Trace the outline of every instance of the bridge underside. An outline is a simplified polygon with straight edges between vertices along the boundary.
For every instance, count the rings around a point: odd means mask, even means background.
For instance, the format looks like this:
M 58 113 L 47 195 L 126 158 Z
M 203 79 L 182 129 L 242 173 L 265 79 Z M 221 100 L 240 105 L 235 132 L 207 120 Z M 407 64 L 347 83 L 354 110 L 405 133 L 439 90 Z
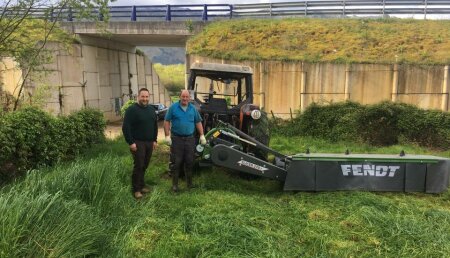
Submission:
M 184 47 L 189 37 L 200 31 L 205 23 L 201 22 L 196 22 L 191 25 L 193 26 L 187 26 L 185 22 L 179 22 L 173 21 L 171 22 L 110 22 L 107 28 L 101 28 L 94 22 L 65 22 L 61 24 L 64 29 L 72 33 L 94 37 L 108 39 L 112 41 L 124 43 L 129 45 L 140 46 L 182 47 Z

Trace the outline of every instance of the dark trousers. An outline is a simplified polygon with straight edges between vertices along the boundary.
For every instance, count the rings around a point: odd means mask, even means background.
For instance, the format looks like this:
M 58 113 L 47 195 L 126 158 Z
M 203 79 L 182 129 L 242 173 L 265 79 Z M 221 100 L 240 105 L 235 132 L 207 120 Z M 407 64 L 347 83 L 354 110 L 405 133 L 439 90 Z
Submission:
M 148 168 L 153 149 L 153 142 L 147 141 L 135 141 L 137 148 L 137 152 L 132 152 L 134 163 L 132 177 L 132 188 L 133 192 L 137 192 L 142 190 L 145 186 L 144 177 L 146 169 Z
M 172 136 L 171 154 L 171 158 L 173 162 L 172 167 L 172 171 L 173 173 L 172 178 L 172 182 L 173 186 L 178 186 L 178 182 L 180 171 L 184 168 L 185 175 L 187 184 L 188 187 L 192 186 L 192 170 L 194 162 L 195 146 L 195 138 L 191 136 L 192 137 L 186 137 Z

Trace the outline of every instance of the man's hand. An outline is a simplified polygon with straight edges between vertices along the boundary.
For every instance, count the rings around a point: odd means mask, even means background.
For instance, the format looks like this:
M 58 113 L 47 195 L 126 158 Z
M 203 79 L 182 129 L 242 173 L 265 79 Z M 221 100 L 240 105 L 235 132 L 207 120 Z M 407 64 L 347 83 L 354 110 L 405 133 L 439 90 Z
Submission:
M 134 143 L 129 146 L 131 151 L 134 152 L 138 151 L 137 150 L 137 147 L 135 143 Z
M 201 135 L 199 139 L 201 145 L 206 145 L 206 141 L 207 143 L 205 136 L 203 135 Z
M 154 151 L 157 147 L 157 142 L 155 142 L 157 141 L 153 142 L 153 149 Z
M 169 136 L 165 136 L 165 141 L 164 139 L 165 144 L 168 144 L 166 145 L 171 146 L 172 142 L 171 137 Z

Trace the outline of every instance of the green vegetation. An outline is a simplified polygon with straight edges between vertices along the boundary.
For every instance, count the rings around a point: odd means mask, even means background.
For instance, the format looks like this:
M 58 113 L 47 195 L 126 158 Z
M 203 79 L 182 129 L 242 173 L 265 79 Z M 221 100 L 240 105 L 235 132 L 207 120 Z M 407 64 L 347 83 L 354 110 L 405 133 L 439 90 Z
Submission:
M 170 91 L 170 95 L 179 95 L 180 91 L 185 87 L 185 64 L 168 65 L 164 65 L 157 63 L 154 66 L 154 67 L 159 76 L 160 79 L 164 86 Z
M 271 60 L 342 63 L 401 63 L 424 64 L 448 64 L 450 60 L 450 21 L 446 20 L 433 21 L 427 20 L 392 19 L 305 19 L 292 19 L 242 20 L 222 21 L 210 24 L 201 33 L 190 39 L 188 46 L 188 53 L 217 58 L 240 60 Z
M 0 116 L 0 185 L 14 178 L 28 170 L 41 166 L 45 166 L 54 164 L 62 160 L 73 158 L 86 148 L 104 140 L 104 131 L 106 123 L 101 112 L 93 109 L 84 109 L 65 117 L 60 117 L 56 118 L 41 110 L 32 107 L 28 107 L 17 111 L 5 113 Z
M 290 121 L 286 121 L 278 119 L 272 120 L 271 131 L 288 136 L 296 136 L 300 135 L 337 141 L 362 142 L 377 146 L 386 146 L 401 143 L 417 144 L 425 147 L 443 149 L 450 149 L 450 113 L 436 110 L 426 110 L 418 108 L 412 105 L 401 103 L 383 102 L 371 105 L 363 105 L 352 102 L 342 102 L 325 105 L 313 104 L 307 107 L 303 113 L 297 113 L 296 117 Z
M 47 70 L 45 64 L 51 63 L 55 51 L 59 48 L 66 50 L 69 45 L 75 41 L 75 38 L 59 28 L 59 21 L 61 17 L 63 10 L 71 9 L 75 14 L 76 18 L 94 21 L 99 21 L 99 17 L 102 17 L 103 22 L 99 22 L 98 27 L 104 29 L 109 19 L 108 8 L 109 0 L 100 1 L 92 0 L 58 0 L 52 1 L 51 8 L 46 0 L 19 0 L 15 1 L 4 1 L 0 13 L 0 56 L 12 58 L 17 63 L 22 72 L 22 80 L 17 84 L 13 90 L 14 94 L 6 94 L 6 100 L 2 100 L 1 107 L 6 110 L 18 110 L 24 98 L 24 89 L 25 83 L 31 79 L 37 85 L 39 81 L 38 78 L 46 74 Z M 46 44 L 50 41 L 58 42 L 58 47 L 53 46 L 46 49 Z M 42 15 L 42 19 L 34 19 L 34 15 L 38 15 Z M 30 92 L 29 98 L 30 102 L 32 97 Z M 92 12 L 95 7 L 96 11 Z M 38 14 L 35 11 L 39 10 Z
M 95 146 L 73 163 L 59 164 L 54 169 L 34 170 L 22 181 L 3 188 L 0 192 L 0 257 L 46 256 L 159 257 L 365 257 L 446 257 L 450 251 L 450 191 L 437 195 L 416 193 L 330 192 L 283 192 L 279 182 L 264 179 L 244 180 L 231 171 L 216 168 L 197 171 L 193 180 L 199 187 L 191 191 L 185 190 L 184 185 L 180 194 L 175 195 L 170 192 L 170 180 L 160 176 L 167 168 L 168 158 L 168 147 L 161 145 L 154 154 L 146 179 L 147 183 L 153 185 L 153 192 L 138 203 L 132 198 L 130 189 L 131 157 L 123 138 Z M 304 137 L 285 137 L 276 134 L 272 139 L 272 146 L 285 153 L 303 152 L 308 145 L 313 151 L 326 152 L 343 152 L 346 148 L 363 152 L 377 152 L 381 150 L 366 145 L 331 142 Z M 412 146 L 395 146 L 381 149 L 382 153 L 398 153 L 399 149 L 419 153 L 433 153 L 427 150 Z M 435 154 L 450 157 L 449 151 Z

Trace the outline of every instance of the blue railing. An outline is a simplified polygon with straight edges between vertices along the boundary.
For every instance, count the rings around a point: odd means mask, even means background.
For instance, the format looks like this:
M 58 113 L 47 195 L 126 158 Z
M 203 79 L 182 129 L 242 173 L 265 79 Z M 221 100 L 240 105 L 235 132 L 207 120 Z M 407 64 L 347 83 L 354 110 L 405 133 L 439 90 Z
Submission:
M 362 17 L 366 16 L 373 17 L 386 17 L 390 16 L 403 17 L 450 19 L 450 0 L 306 0 L 295 2 L 268 3 L 256 4 L 208 4 L 198 5 L 194 4 L 186 5 L 157 5 L 135 6 L 113 6 L 109 8 L 110 21 L 177 21 L 198 20 L 205 21 L 221 19 L 254 18 L 299 17 L 303 16 L 320 17 Z M 48 17 L 50 13 L 50 18 L 71 21 L 82 21 L 77 12 L 71 9 L 55 10 L 51 9 L 51 13 L 47 9 L 32 9 L 32 17 Z M 93 15 L 97 15 L 99 20 L 103 19 L 98 11 L 93 10 Z

